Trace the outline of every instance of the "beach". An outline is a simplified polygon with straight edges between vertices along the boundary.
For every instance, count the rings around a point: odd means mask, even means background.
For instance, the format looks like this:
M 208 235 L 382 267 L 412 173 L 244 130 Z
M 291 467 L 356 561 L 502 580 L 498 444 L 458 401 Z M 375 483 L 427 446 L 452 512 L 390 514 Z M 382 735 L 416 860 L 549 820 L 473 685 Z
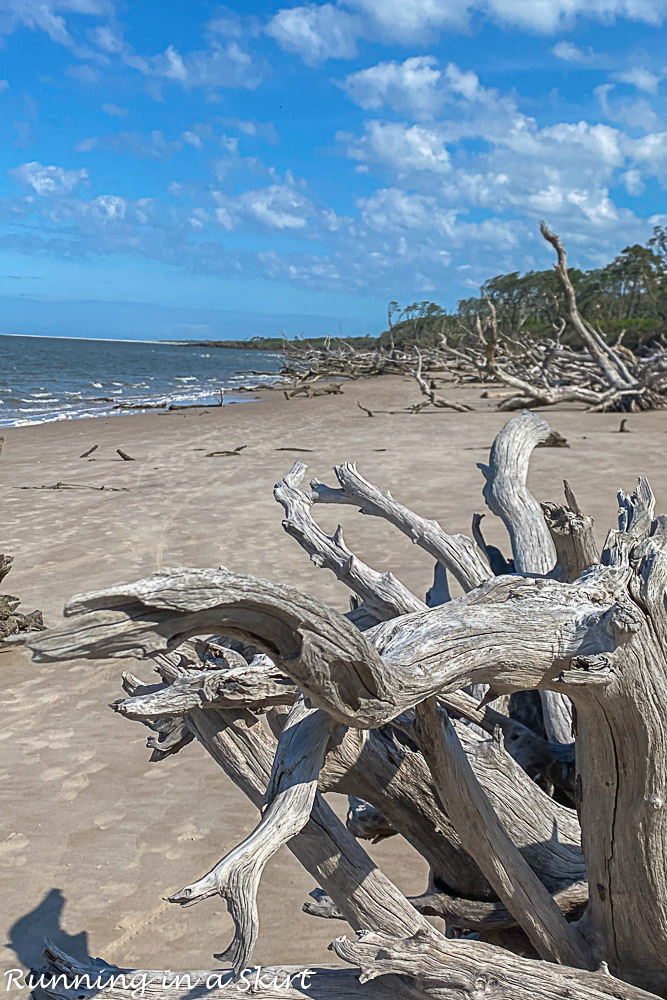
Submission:
M 281 392 L 263 393 L 261 402 L 50 423 L 4 429 L 5 445 L 0 461 L 1 551 L 14 555 L 14 567 L 2 588 L 21 597 L 23 612 L 41 608 L 46 624 L 56 623 L 69 596 L 137 579 L 165 566 L 219 566 L 293 585 L 345 611 L 350 595 L 331 573 L 317 568 L 281 527 L 282 510 L 272 497 L 272 486 L 300 458 L 313 476 L 334 485 L 333 465 L 354 460 L 363 475 L 424 516 L 438 519 L 447 531 L 469 533 L 472 513 L 485 511 L 477 462 L 486 462 L 493 437 L 512 414 L 500 413 L 478 385 L 447 389 L 447 395 L 475 406 L 469 414 L 434 408 L 412 415 L 405 408 L 421 399 L 413 379 L 388 377 L 345 384 L 343 395 L 285 400 Z M 123 659 L 35 665 L 21 648 L 1 652 L 3 725 L 0 735 L 0 874 L 2 885 L 0 971 L 37 962 L 45 935 L 78 957 L 97 956 L 126 967 L 199 969 L 231 940 L 231 921 L 220 898 L 182 910 L 162 898 L 203 874 L 254 828 L 258 814 L 196 743 L 161 763 L 149 765 L 145 729 L 116 715 L 106 706 L 121 695 L 120 673 L 128 669 L 151 682 L 151 663 Z M 638 475 L 648 475 L 657 499 L 656 512 L 667 511 L 666 412 L 630 415 L 627 433 L 619 433 L 620 416 L 559 408 L 540 412 L 571 447 L 535 450 L 528 483 L 539 500 L 559 500 L 567 478 L 583 510 L 594 517 L 599 543 L 616 521 L 616 489 L 633 490 Z M 259 893 L 261 936 L 253 959 L 259 964 L 331 961 L 325 947 L 347 925 L 303 915 L 301 907 L 314 883 L 285 849 L 266 868 Z M 420 597 L 432 583 L 432 559 L 389 525 L 347 508 L 317 507 L 317 520 L 330 532 L 342 520 L 347 546 L 378 570 L 391 570 Z M 396 836 L 367 850 L 407 894 L 426 889 L 427 866 Z M 502 523 L 489 514 L 482 523 L 487 540 L 509 549 Z M 114 489 L 34 489 L 59 483 Z M 210 451 L 239 449 L 235 456 L 206 457 Z M 360 402 L 376 414 L 369 418 L 356 403 Z M 78 457 L 94 445 L 98 446 L 88 459 Z M 118 447 L 136 460 L 123 462 Z M 345 800 L 335 804 L 343 816 Z

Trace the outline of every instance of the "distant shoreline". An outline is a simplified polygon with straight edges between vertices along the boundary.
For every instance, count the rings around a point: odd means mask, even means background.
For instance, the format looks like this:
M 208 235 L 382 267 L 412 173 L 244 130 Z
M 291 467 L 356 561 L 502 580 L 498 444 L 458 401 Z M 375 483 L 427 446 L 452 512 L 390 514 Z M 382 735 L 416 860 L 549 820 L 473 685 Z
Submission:
M 365 336 L 344 338 L 334 337 L 314 337 L 301 340 L 289 340 L 281 338 L 266 338 L 256 337 L 249 340 L 205 340 L 197 341 L 187 340 L 170 342 L 179 346 L 192 346 L 204 348 L 212 348 L 260 351 L 258 352 L 284 353 L 286 347 L 302 347 L 306 346 L 317 347 L 322 347 L 329 341 L 335 342 L 341 340 L 345 343 L 358 349 L 380 347 L 380 338 Z

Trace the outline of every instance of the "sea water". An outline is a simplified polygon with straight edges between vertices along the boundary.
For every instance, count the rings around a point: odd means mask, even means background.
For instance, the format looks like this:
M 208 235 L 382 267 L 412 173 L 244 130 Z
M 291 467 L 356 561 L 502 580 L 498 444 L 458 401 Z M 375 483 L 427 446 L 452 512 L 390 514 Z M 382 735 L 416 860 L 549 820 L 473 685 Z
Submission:
M 262 382 L 273 380 L 274 375 L 251 375 L 242 373 L 250 369 L 271 373 L 279 371 L 281 357 L 276 353 L 247 350 L 211 348 L 171 343 L 95 340 L 71 338 L 0 336 L 0 426 L 11 426 L 72 418 L 121 414 L 129 411 L 118 408 L 120 404 L 146 405 L 180 403 L 217 404 L 220 400 L 220 388 L 225 390 L 225 402 L 249 399 L 244 393 L 234 394 L 241 386 L 261 386 Z

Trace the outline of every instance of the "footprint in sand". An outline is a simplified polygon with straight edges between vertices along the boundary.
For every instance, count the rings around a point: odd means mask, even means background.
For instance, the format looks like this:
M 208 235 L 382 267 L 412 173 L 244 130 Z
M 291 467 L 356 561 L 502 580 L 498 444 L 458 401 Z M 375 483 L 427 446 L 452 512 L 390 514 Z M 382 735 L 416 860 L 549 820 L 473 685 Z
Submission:
M 109 810 L 108 811 L 100 813 L 93 818 L 93 823 L 101 830 L 106 830 L 113 826 L 113 824 L 124 819 L 126 814 L 126 811 Z
M 24 852 L 30 843 L 29 838 L 23 834 L 18 832 L 12 832 L 4 841 L 0 842 L 0 865 L 8 867 L 22 867 L 26 865 L 28 860 L 27 856 Z

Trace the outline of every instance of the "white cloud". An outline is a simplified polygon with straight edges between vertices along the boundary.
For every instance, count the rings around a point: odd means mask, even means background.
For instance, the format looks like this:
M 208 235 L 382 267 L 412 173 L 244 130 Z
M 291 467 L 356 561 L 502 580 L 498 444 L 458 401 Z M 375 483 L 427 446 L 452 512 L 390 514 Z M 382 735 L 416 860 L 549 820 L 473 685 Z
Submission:
M 89 36 L 94 43 L 105 52 L 109 54 L 121 54 L 126 46 L 122 36 L 117 29 L 113 29 L 107 25 L 97 25 L 89 32 Z
M 101 109 L 105 114 L 111 117 L 126 118 L 129 113 L 129 109 L 109 102 L 102 104 Z
M 331 58 L 352 58 L 356 53 L 356 39 L 360 29 L 360 21 L 342 9 L 329 3 L 280 9 L 267 24 L 266 31 L 286 51 L 298 53 L 308 65 L 314 65 Z
M 266 30 L 284 49 L 299 54 L 307 63 L 314 65 L 328 58 L 350 58 L 354 56 L 358 39 L 406 44 L 433 40 L 434 32 L 445 29 L 468 31 L 473 20 L 486 20 L 501 26 L 541 34 L 552 34 L 560 30 L 572 28 L 577 22 L 586 21 L 609 23 L 622 19 L 654 25 L 662 24 L 667 16 L 667 0 L 395 0 L 394 0 L 341 0 L 339 5 L 313 3 L 281 9 L 270 21 Z M 560 42 L 553 52 L 560 58 L 571 61 L 584 61 L 595 57 L 591 51 L 583 52 L 570 42 Z
M 9 83 L 10 82 L 5 79 L 0 79 L 0 93 L 9 89 Z
M 76 186 L 89 179 L 87 169 L 71 170 L 65 169 L 54 165 L 46 166 L 37 161 L 32 161 L 11 169 L 9 173 L 13 179 L 30 188 L 40 196 L 59 195 L 69 194 Z
M 100 149 L 107 149 L 122 155 L 130 155 L 140 159 L 163 161 L 169 160 L 182 149 L 184 144 L 190 144 L 184 135 L 177 140 L 167 140 L 161 131 L 155 130 L 147 135 L 134 131 L 124 131 L 104 136 L 87 138 L 79 142 L 76 147 L 77 152 L 85 153 Z
M 446 26 L 465 27 L 468 20 L 471 5 L 468 0 L 348 0 L 350 6 L 364 14 L 372 25 L 375 32 L 379 31 L 386 39 L 394 39 L 407 41 L 426 38 L 432 30 Z
M 348 147 L 348 155 L 355 160 L 380 162 L 399 172 L 412 171 L 426 171 L 434 173 L 447 173 L 450 168 L 450 158 L 441 130 L 418 125 L 407 126 L 399 123 L 385 123 L 377 121 L 366 122 L 364 135 L 350 143 Z
M 299 190 L 293 178 L 288 174 L 285 182 L 273 184 L 267 187 L 246 191 L 237 196 L 228 196 L 216 191 L 212 192 L 217 206 L 215 213 L 218 223 L 230 231 L 241 221 L 249 222 L 262 228 L 283 231 L 296 231 L 305 229 L 316 214 L 316 209 L 308 197 Z
M 199 88 L 238 87 L 255 88 L 261 81 L 261 72 L 250 54 L 243 46 L 243 27 L 241 22 L 231 18 L 216 18 L 206 25 L 206 48 L 182 53 L 174 44 L 167 45 L 163 51 L 151 56 L 141 55 L 125 40 L 117 28 L 99 24 L 88 33 L 89 40 L 107 57 L 117 57 L 128 67 L 149 78 L 154 88 L 158 85 L 158 81 L 169 81 L 180 85 L 185 89 Z
M 628 70 L 618 72 L 614 75 L 614 79 L 620 82 L 626 83 L 634 87 L 647 93 L 653 94 L 657 93 L 659 84 L 662 79 L 662 74 L 658 75 L 643 67 L 635 67 Z
M 591 47 L 584 50 L 572 42 L 566 41 L 561 41 L 552 48 L 552 53 L 558 58 L 566 62 L 579 63 L 583 63 L 590 62 L 596 58 L 596 55 Z
M 75 44 L 67 25 L 64 15 L 106 16 L 112 12 L 111 4 L 105 0 L 2 0 L 0 11 L 0 34 L 10 34 L 21 27 L 45 32 L 52 41 L 74 49 Z
M 645 185 L 642 180 L 640 171 L 633 168 L 623 173 L 620 178 L 629 194 L 636 197 L 641 195 L 645 190 Z
M 643 129 L 648 132 L 659 128 L 661 119 L 649 102 L 644 98 L 629 100 L 625 98 L 616 98 L 612 96 L 615 88 L 613 84 L 604 84 L 594 89 L 594 94 L 598 101 L 603 115 L 610 121 L 624 124 L 633 129 Z
M 423 231 L 434 230 L 444 235 L 453 235 L 456 221 L 456 214 L 454 210 L 443 211 L 436 198 L 406 192 L 396 188 L 379 189 L 371 196 L 358 202 L 361 213 L 361 221 L 377 232 L 394 231 L 398 229 Z
M 409 111 L 419 115 L 430 115 L 436 112 L 443 103 L 442 90 L 439 86 L 443 74 L 437 67 L 437 61 L 432 55 L 408 58 L 403 62 L 384 62 L 347 76 L 340 85 L 353 101 L 365 109 L 378 109 L 386 105 L 397 111 Z

